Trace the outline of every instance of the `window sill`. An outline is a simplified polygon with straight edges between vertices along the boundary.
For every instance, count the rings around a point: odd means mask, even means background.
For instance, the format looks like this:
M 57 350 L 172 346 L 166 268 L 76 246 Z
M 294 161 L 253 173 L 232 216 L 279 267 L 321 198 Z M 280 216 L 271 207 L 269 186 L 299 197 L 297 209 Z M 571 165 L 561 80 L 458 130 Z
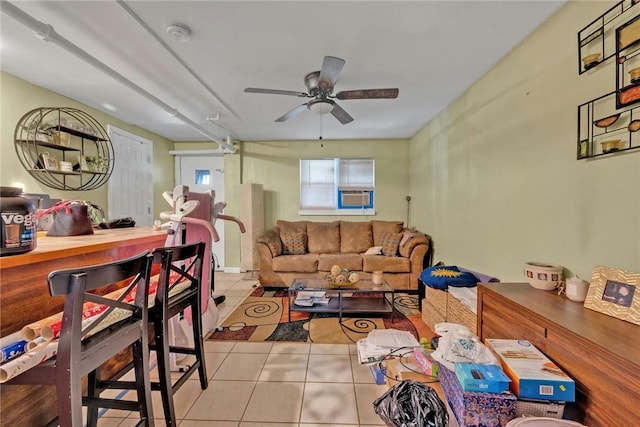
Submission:
M 310 210 L 307 209 L 303 210 L 299 210 L 298 214 L 301 216 L 311 215 L 316 216 L 375 216 L 376 214 L 375 209 L 352 209 L 318 210 Z

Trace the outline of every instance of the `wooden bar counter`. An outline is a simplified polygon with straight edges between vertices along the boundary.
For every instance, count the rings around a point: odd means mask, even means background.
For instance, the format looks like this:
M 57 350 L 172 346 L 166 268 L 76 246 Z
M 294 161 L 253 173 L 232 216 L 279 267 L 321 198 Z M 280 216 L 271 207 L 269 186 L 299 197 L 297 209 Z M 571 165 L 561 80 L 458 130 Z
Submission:
M 97 264 L 124 258 L 165 245 L 166 231 L 153 231 L 150 226 L 107 230 L 96 230 L 94 235 L 65 237 L 49 237 L 38 235 L 37 248 L 24 254 L 0 257 L 0 336 L 6 336 L 21 329 L 25 325 L 62 311 L 64 300 L 63 296 L 54 298 L 49 295 L 47 276 L 53 270 Z M 45 425 L 55 417 L 57 413 L 54 388 L 49 386 L 12 386 L 0 386 L 0 419 L 3 425 L 32 426 L 36 427 Z

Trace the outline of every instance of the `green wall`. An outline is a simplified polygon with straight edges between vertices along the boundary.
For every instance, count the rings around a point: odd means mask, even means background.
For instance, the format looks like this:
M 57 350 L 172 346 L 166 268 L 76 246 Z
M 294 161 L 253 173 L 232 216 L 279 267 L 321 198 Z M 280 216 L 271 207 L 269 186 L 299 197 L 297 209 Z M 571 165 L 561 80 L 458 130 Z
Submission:
M 497 276 L 504 281 L 524 281 L 522 267 L 527 260 L 559 264 L 588 280 L 595 265 L 604 265 L 640 272 L 640 150 L 588 160 L 576 160 L 577 106 L 615 89 L 615 65 L 612 58 L 589 72 L 577 75 L 577 32 L 612 6 L 612 2 L 573 2 L 568 3 L 410 140 L 410 193 L 414 199 L 412 213 L 416 227 L 433 235 L 436 261 L 458 265 Z
M 153 157 L 154 217 L 158 218 L 159 212 L 167 210 L 166 203 L 162 197 L 162 192 L 173 188 L 174 176 L 173 158 L 167 152 L 173 148 L 173 142 L 158 135 L 128 124 L 78 102 L 27 82 L 5 72 L 0 72 L 0 186 L 19 186 L 29 193 L 48 193 L 54 198 L 89 200 L 107 209 L 108 194 L 106 185 L 91 191 L 65 191 L 49 188 L 37 181 L 22 167 L 14 148 L 14 130 L 21 117 L 30 110 L 41 107 L 70 107 L 82 110 L 92 116 L 106 129 L 108 125 L 112 125 L 150 140 L 153 142 Z

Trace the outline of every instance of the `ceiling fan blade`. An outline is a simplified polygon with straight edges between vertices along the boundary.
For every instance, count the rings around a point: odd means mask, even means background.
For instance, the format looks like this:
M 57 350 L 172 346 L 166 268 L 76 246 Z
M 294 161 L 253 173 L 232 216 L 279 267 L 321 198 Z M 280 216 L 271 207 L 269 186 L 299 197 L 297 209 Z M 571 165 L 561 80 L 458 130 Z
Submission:
M 325 90 L 329 90 L 333 89 L 344 66 L 345 62 L 344 60 L 336 57 L 329 56 L 325 56 L 323 62 L 321 70 L 320 70 L 318 86 L 321 89 Z
M 275 120 L 275 122 L 283 122 L 299 114 L 299 113 L 307 108 L 307 104 L 306 103 L 298 106 L 294 108 Z
M 269 89 L 257 88 L 253 88 L 249 87 L 244 89 L 244 92 L 249 93 L 275 94 L 280 95 L 287 95 L 301 97 L 311 97 L 306 93 L 293 91 L 283 90 Z
M 354 120 L 349 114 L 336 103 L 334 103 L 334 106 L 331 112 L 332 115 L 343 124 L 345 124 L 349 123 Z
M 335 96 L 336 98 L 341 100 L 358 99 L 388 99 L 397 98 L 399 92 L 399 88 L 387 88 L 385 89 L 378 89 L 356 90 L 344 91 L 338 92 Z

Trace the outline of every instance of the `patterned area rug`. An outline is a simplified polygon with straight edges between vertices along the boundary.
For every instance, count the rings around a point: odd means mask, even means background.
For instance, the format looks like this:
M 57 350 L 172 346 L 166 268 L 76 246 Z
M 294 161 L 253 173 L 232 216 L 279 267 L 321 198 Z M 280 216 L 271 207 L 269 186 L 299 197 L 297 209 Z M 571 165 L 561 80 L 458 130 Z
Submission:
M 388 314 L 368 317 L 355 317 L 350 314 L 344 314 L 341 324 L 337 314 L 332 313 L 315 313 L 291 312 L 291 321 L 288 321 L 288 300 L 286 290 L 270 290 L 259 287 L 239 305 L 222 324 L 222 331 L 216 331 L 207 339 L 214 340 L 242 340 L 258 342 L 265 341 L 309 342 L 318 343 L 354 343 L 368 334 L 371 330 L 390 328 L 409 331 L 417 338 L 431 336 L 431 332 L 422 320 L 418 307 L 418 296 L 399 292 L 395 294 L 395 315 Z

